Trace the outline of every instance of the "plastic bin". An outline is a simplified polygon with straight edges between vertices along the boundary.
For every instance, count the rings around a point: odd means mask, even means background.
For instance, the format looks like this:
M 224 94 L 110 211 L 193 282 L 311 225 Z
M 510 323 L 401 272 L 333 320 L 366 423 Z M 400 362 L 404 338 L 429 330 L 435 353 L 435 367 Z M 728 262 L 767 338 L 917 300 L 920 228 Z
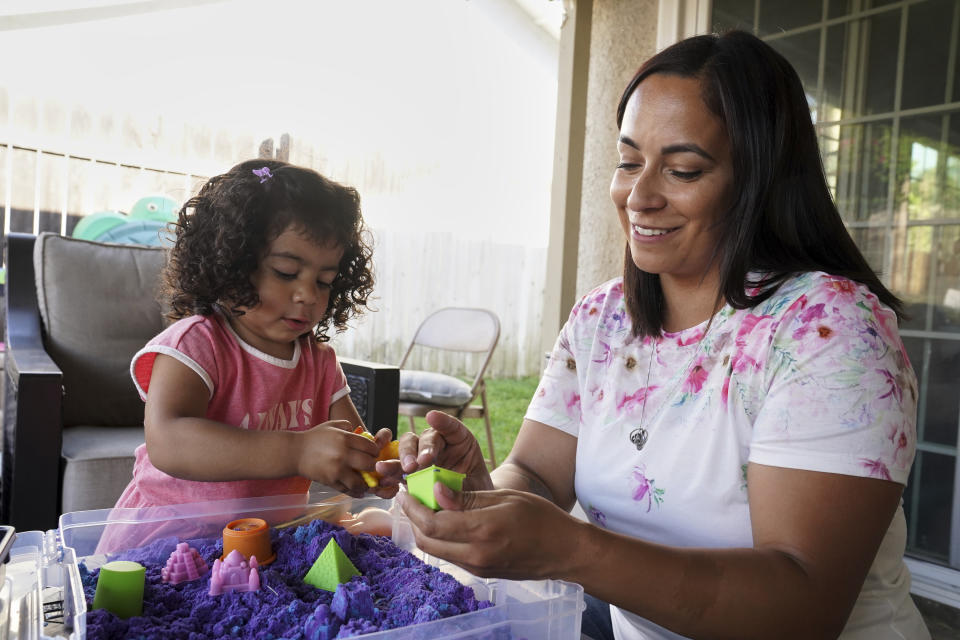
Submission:
M 477 598 L 493 601 L 493 607 L 436 621 L 360 636 L 371 639 L 472 639 L 579 640 L 583 595 L 581 586 L 558 580 L 522 581 L 478 578 L 451 564 L 415 550 L 409 523 L 393 509 L 393 503 L 376 498 L 353 499 L 337 493 L 312 493 L 306 503 L 302 497 L 287 496 L 189 504 L 143 509 L 123 509 L 75 512 L 62 515 L 58 531 L 20 533 L 12 546 L 7 581 L 10 622 L 0 633 L 9 630 L 9 638 L 41 639 L 66 637 L 72 640 L 86 639 L 85 605 L 78 566 L 80 560 L 93 569 L 109 559 L 96 548 L 107 527 L 122 527 L 118 550 L 138 547 L 149 543 L 158 527 L 163 527 L 163 535 L 171 535 L 171 529 L 184 538 L 218 536 L 227 522 L 244 517 L 259 517 L 273 525 L 301 518 L 322 517 L 329 520 L 346 511 L 357 512 L 371 505 L 392 511 L 393 542 L 474 589 Z M 63 599 L 62 625 L 44 622 L 43 605 L 52 597 Z

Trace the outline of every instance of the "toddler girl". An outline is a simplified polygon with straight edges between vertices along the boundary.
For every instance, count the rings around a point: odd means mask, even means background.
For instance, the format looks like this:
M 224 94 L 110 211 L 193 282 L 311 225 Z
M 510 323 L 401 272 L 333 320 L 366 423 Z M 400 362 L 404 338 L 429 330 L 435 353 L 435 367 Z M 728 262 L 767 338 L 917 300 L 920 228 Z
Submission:
M 312 479 L 356 497 L 368 489 L 359 471 L 372 471 L 379 451 L 390 439 L 390 430 L 382 429 L 373 442 L 351 431 L 362 423 L 350 397 L 344 374 L 328 341 L 330 330 L 343 331 L 349 318 L 361 312 L 372 289 L 371 258 L 356 192 L 310 170 L 275 161 L 253 159 L 209 180 L 179 212 L 175 242 L 163 275 L 164 295 L 174 322 L 134 356 L 130 372 L 144 402 L 146 443 L 137 449 L 133 478 L 115 506 L 137 507 L 284 494 L 306 494 Z M 380 497 L 392 497 L 397 488 L 376 488 Z

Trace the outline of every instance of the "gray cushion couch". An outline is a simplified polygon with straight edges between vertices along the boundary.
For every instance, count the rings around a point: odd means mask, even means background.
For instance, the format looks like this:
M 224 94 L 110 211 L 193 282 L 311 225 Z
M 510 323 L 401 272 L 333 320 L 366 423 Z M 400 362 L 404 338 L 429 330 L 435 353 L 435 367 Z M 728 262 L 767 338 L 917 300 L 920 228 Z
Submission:
M 131 477 L 134 450 L 143 440 L 143 405 L 128 374 L 132 355 L 165 326 L 163 310 L 156 301 L 158 278 L 166 256 L 161 248 L 97 243 L 42 232 L 39 236 L 10 233 L 6 239 L 7 281 L 7 313 L 4 394 L 2 482 L 0 486 L 0 521 L 21 530 L 54 528 L 60 513 L 112 507 Z M 399 374 L 395 367 L 342 359 L 353 399 L 367 425 L 396 427 Z

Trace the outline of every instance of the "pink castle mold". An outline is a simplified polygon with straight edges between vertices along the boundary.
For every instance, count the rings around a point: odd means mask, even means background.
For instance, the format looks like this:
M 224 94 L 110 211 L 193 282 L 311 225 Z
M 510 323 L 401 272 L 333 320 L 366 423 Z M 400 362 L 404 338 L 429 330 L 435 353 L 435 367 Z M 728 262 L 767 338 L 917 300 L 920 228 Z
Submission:
M 210 581 L 209 595 L 214 596 L 231 591 L 243 592 L 248 591 L 257 591 L 260 587 L 260 578 L 257 570 L 258 564 L 255 556 L 251 556 L 249 564 L 238 550 L 232 550 L 222 562 L 219 558 L 214 561 Z
M 181 541 L 170 555 L 165 566 L 161 571 L 162 582 L 175 585 L 182 582 L 195 580 L 209 572 L 209 568 L 196 549 Z

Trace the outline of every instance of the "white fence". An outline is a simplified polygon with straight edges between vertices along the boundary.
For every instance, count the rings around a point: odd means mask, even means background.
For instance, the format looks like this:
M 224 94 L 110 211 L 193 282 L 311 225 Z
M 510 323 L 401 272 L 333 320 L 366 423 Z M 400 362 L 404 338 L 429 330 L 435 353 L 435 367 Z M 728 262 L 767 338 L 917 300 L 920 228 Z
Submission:
M 542 248 L 477 240 L 448 232 L 421 230 L 404 231 L 373 229 L 374 245 L 375 288 L 371 304 L 373 309 L 351 323 L 351 329 L 335 337 L 332 343 L 340 355 L 386 363 L 398 363 L 421 321 L 432 311 L 447 306 L 485 307 L 497 314 L 501 323 L 501 336 L 488 370 L 488 377 L 512 377 L 538 374 L 542 363 L 540 333 L 547 252 Z M 0 174 L 7 178 L 0 182 L 0 213 L 5 231 L 68 231 L 68 215 L 76 221 L 79 215 L 67 212 L 91 208 L 72 205 L 85 191 L 77 187 L 78 183 L 103 193 L 103 205 L 116 198 L 116 185 L 126 175 L 143 180 L 153 188 L 182 193 L 190 190 L 179 185 L 196 181 L 196 176 L 49 153 L 34 149 L 16 149 L 3 144 L 0 148 Z M 428 350 L 416 350 L 408 366 L 456 375 L 471 375 L 479 364 L 474 357 L 455 356 Z M 53 168 L 75 165 L 84 171 L 71 170 L 60 180 L 49 179 L 60 175 Z M 44 162 L 54 163 L 47 170 Z
M 386 363 L 398 363 L 420 322 L 433 310 L 449 306 L 481 306 L 495 312 L 501 321 L 501 337 L 488 370 L 489 377 L 512 377 L 538 374 L 542 364 L 540 332 L 546 267 L 546 249 L 505 243 L 444 231 L 429 231 L 430 218 L 417 218 L 406 231 L 373 228 L 376 283 L 371 311 L 351 323 L 351 329 L 335 338 L 333 344 L 340 355 Z M 17 129 L 19 144 L 0 138 L 0 213 L 3 231 L 69 233 L 81 217 L 100 210 L 127 210 L 140 196 L 161 193 L 182 202 L 203 180 L 202 176 L 214 173 L 217 162 L 213 155 L 186 167 L 170 158 L 156 165 L 137 164 L 138 155 L 120 160 L 96 156 L 72 139 L 73 154 L 35 144 L 43 138 L 34 128 Z M 380 181 L 364 175 L 346 181 L 359 184 L 366 208 L 371 202 L 403 219 L 417 197 L 392 192 Z M 467 376 L 478 367 L 474 358 L 417 350 L 408 366 Z M 244 158 L 257 154 L 253 137 L 234 139 L 224 135 L 223 155 Z M 309 166 L 314 148 L 301 142 L 292 161 Z M 195 131 L 185 127 L 179 133 L 185 146 Z M 512 207 L 521 210 L 532 204 L 517 197 Z M 519 219 L 507 236 L 523 234 Z M 482 202 L 484 206 L 496 207 L 497 202 Z M 43 110 L 35 104 L 30 113 Z M 491 222 L 479 219 L 480 227 Z M 207 131 L 210 140 L 218 137 Z
M 352 323 L 351 329 L 335 338 L 332 344 L 341 355 L 385 363 L 398 363 L 421 321 L 432 311 L 447 306 L 484 307 L 496 313 L 501 323 L 501 336 L 488 370 L 490 377 L 511 377 L 537 374 L 541 368 L 540 334 L 546 262 L 546 249 L 475 241 L 449 233 L 374 230 L 374 258 L 376 282 L 372 311 Z M 470 357 L 456 357 L 433 350 L 417 349 L 408 366 L 466 376 L 479 364 Z
M 419 227 L 404 231 L 373 228 L 376 284 L 372 304 L 374 310 L 353 321 L 350 330 L 336 337 L 333 344 L 341 355 L 384 363 L 398 363 L 420 322 L 431 312 L 445 306 L 480 306 L 495 312 L 501 321 L 501 336 L 487 373 L 495 378 L 537 375 L 542 363 L 540 334 L 546 263 L 546 249 L 477 239 L 460 234 L 425 230 Z M 116 202 L 133 202 L 132 196 L 118 198 L 118 194 L 162 192 L 178 197 L 192 191 L 200 177 L 188 173 L 151 168 L 0 144 L 0 207 L 4 231 L 69 231 L 81 215 Z M 474 358 L 417 350 L 409 366 L 467 376 L 477 368 Z M 99 200 L 91 200 L 90 193 L 100 194 Z

